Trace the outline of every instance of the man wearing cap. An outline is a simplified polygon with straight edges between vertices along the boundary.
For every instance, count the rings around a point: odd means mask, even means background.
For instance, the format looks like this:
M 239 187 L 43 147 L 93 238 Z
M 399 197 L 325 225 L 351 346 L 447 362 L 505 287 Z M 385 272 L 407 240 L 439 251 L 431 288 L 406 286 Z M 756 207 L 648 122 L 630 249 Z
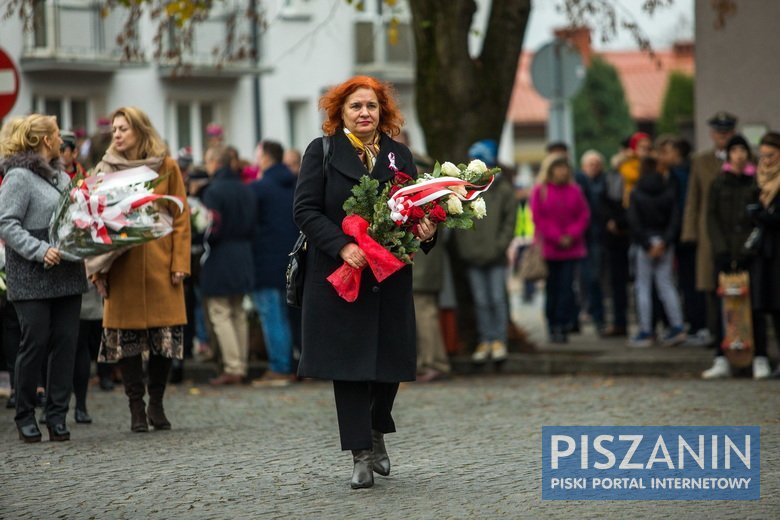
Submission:
M 684 211 L 681 241 L 696 243 L 696 289 L 707 293 L 707 321 L 710 332 L 714 332 L 716 325 L 717 299 L 715 292 L 714 262 L 707 227 L 708 198 L 711 186 L 717 177 L 726 158 L 726 145 L 735 132 L 737 117 L 721 110 L 708 120 L 710 136 L 715 148 L 696 154 L 692 161 L 687 197 Z

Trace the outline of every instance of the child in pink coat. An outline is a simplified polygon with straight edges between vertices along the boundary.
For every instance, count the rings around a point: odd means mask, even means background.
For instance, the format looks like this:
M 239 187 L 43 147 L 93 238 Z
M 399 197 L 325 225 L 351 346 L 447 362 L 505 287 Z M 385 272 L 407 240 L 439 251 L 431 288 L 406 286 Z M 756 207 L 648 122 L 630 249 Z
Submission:
M 575 270 L 578 261 L 586 256 L 585 236 L 590 216 L 587 202 L 581 190 L 574 180 L 570 163 L 565 155 L 554 154 L 547 157 L 543 163 L 539 175 L 539 179 L 531 194 L 531 206 L 535 229 L 535 240 L 541 244 L 543 257 L 547 263 L 549 275 L 546 284 L 546 314 L 551 342 L 564 344 L 567 340 L 566 326 L 576 320 L 576 310 L 573 287 Z

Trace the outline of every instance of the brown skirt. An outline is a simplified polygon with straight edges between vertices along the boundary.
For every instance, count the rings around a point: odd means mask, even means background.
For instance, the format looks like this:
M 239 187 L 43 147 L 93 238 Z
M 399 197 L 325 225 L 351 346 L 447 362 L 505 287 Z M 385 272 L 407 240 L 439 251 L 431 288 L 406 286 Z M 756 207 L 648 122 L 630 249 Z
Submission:
M 123 358 L 130 357 L 142 354 L 146 355 L 151 354 L 173 359 L 183 359 L 183 326 L 171 326 L 167 327 L 144 329 L 103 329 L 102 339 L 97 362 L 115 362 Z

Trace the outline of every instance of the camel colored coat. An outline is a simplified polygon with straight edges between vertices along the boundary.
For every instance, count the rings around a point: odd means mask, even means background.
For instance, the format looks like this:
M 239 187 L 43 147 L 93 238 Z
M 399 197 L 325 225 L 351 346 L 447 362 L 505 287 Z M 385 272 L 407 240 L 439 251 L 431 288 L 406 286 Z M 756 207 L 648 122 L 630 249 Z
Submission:
M 172 285 L 171 276 L 173 272 L 190 273 L 190 253 L 191 233 L 188 207 L 186 203 L 186 192 L 181 173 L 175 160 L 166 156 L 160 169 L 161 178 L 167 176 L 155 189 L 155 193 L 180 197 L 184 202 L 184 210 L 180 213 L 172 203 L 168 203 L 174 216 L 172 233 L 164 237 L 130 249 L 114 261 L 108 274 L 109 297 L 105 301 L 103 327 L 114 329 L 145 329 L 181 325 L 187 323 L 184 299 L 183 284 Z
M 714 150 L 708 150 L 693 157 L 685 208 L 684 210 L 681 242 L 693 242 L 697 243 L 696 256 L 696 288 L 701 291 L 715 291 L 714 268 L 714 261 L 707 223 L 709 193 L 713 182 L 721 173 L 722 161 L 716 157 Z

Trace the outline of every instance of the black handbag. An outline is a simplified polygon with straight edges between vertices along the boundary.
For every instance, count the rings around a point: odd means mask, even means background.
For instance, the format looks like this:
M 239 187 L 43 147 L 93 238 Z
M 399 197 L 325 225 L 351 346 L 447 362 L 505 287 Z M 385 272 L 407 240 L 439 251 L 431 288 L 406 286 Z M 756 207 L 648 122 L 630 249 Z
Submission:
M 307 239 L 304 233 L 300 232 L 291 252 L 289 254 L 289 258 L 286 273 L 286 301 L 288 305 L 297 308 L 301 308 L 303 295 L 304 276 L 305 268 L 307 244 Z
M 303 297 L 304 278 L 307 250 L 307 236 L 301 231 L 290 253 L 285 275 L 286 281 L 286 303 L 290 306 L 296 308 L 301 308 Z M 323 154 L 323 174 L 324 176 L 329 162 L 330 142 L 330 138 L 326 136 L 322 138 Z

